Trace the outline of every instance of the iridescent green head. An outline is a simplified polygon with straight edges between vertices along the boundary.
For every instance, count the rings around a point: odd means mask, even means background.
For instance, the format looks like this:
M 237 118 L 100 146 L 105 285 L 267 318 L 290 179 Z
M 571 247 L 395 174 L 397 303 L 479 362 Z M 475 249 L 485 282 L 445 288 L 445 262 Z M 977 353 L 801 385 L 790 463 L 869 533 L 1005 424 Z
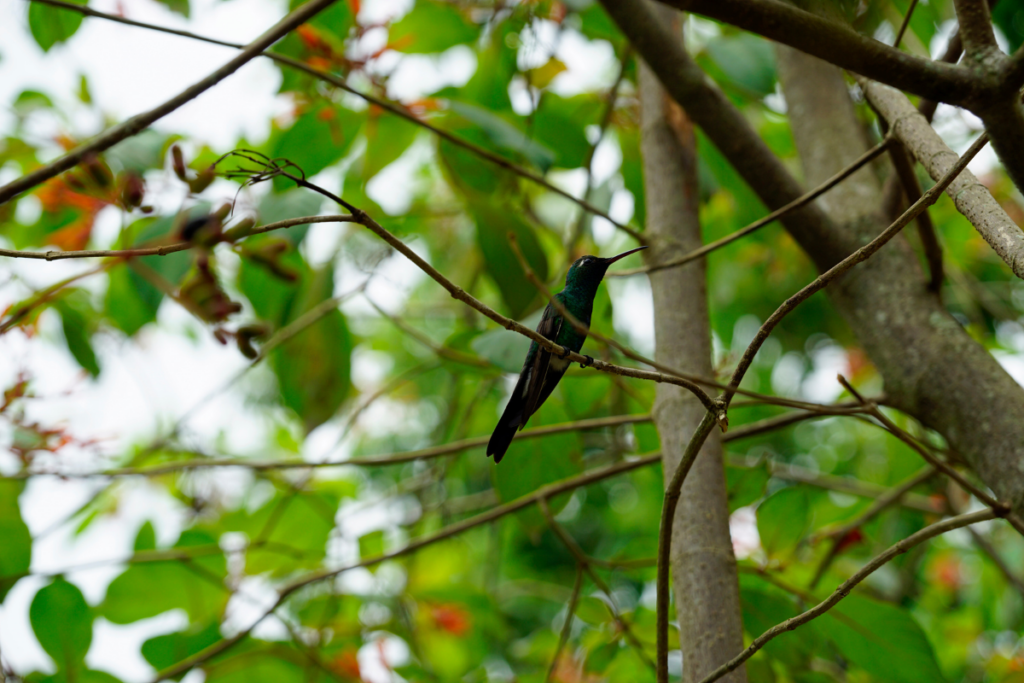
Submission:
M 596 293 L 597 288 L 611 264 L 631 254 L 647 248 L 645 245 L 609 258 L 604 258 L 591 255 L 587 255 L 578 259 L 570 266 L 566 279 L 566 289 L 574 292 L 590 294 L 591 298 Z

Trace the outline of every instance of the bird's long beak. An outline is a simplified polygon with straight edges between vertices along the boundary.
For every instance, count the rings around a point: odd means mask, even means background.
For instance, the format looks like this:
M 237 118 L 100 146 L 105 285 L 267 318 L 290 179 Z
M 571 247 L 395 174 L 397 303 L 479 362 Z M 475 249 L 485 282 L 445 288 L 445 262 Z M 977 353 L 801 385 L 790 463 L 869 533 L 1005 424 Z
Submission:
M 609 265 L 627 256 L 642 250 L 648 248 L 647 246 L 642 246 L 637 248 L 632 249 L 610 258 L 605 259 Z

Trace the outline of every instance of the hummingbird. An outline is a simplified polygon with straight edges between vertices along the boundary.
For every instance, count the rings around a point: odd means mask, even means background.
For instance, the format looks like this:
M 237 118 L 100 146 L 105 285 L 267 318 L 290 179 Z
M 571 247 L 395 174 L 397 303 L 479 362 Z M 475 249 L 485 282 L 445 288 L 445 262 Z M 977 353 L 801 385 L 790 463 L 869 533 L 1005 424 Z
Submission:
M 550 395 L 570 365 L 567 354 L 562 358 L 542 348 L 534 340 L 530 347 L 516 386 L 488 443 L 487 456 L 494 456 L 495 463 L 500 462 L 516 433 L 524 427 L 529 419 Z M 584 325 L 590 325 L 594 300 L 601 282 L 611 264 L 646 247 L 642 246 L 608 258 L 586 255 L 576 260 L 569 268 L 564 289 L 553 297 L 573 316 Z M 581 332 L 569 322 L 549 303 L 536 330 L 539 334 L 566 349 L 579 354 L 587 336 L 586 332 Z M 586 356 L 588 362 L 580 367 L 592 364 L 593 358 Z

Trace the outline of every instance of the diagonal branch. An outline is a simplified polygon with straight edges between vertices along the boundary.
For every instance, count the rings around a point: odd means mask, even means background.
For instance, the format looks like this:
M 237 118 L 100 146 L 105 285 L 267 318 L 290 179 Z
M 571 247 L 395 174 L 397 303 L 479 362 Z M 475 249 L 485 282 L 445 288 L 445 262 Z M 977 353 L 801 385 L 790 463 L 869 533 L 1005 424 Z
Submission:
M 36 259 L 51 261 L 58 260 L 88 258 L 128 258 L 150 256 L 161 256 L 186 250 L 196 245 L 188 241 L 158 246 L 111 250 L 82 250 L 70 251 L 52 250 L 43 252 L 0 249 L 0 257 Z M 311 223 L 354 222 L 354 217 L 347 215 L 329 215 L 325 216 L 312 216 L 292 218 L 266 224 L 246 231 L 245 237 Z
M 991 58 L 997 65 L 1004 57 L 997 46 L 987 0 L 954 0 L 954 5 L 957 17 L 961 39 L 968 59 L 973 62 L 983 62 Z
M 0 206 L 22 193 L 72 168 L 88 157 L 104 151 L 123 140 L 139 133 L 156 121 L 184 105 L 229 76 L 298 26 L 308 21 L 336 0 L 310 0 L 285 17 L 274 26 L 244 48 L 241 53 L 211 74 L 164 103 L 148 111 L 137 115 L 109 129 L 54 161 L 23 176 L 0 188 Z
M 302 61 L 277 53 L 264 51 L 258 54 L 283 65 L 315 77 L 428 131 L 441 138 L 468 151 L 486 161 L 534 183 L 578 205 L 585 211 L 602 218 L 640 242 L 645 242 L 642 234 L 636 229 L 617 221 L 606 212 L 591 204 L 586 196 L 578 198 L 548 181 L 540 175 L 482 147 L 424 121 L 399 104 L 353 88 L 343 79 L 333 74 L 310 66 Z M 59 0 L 27 0 L 79 13 L 89 17 L 103 19 L 135 27 L 166 33 L 235 49 L 246 49 L 245 45 L 217 39 L 189 32 L 137 21 L 98 11 L 85 6 Z
M 849 27 L 818 16 L 790 4 L 774 0 L 662 0 L 668 5 L 727 23 L 797 49 L 838 66 L 920 96 L 943 102 L 958 103 L 970 98 L 978 92 L 980 84 L 969 69 L 913 56 L 878 41 L 861 35 Z M 625 3 L 602 0 L 606 8 L 619 21 L 613 6 Z
M 334 578 L 352 569 L 374 566 L 386 561 L 408 555 L 430 545 L 456 536 L 469 530 L 492 522 L 557 494 L 573 490 L 642 467 L 660 462 L 661 453 L 653 453 L 544 486 L 530 493 L 458 523 L 451 525 L 432 535 L 414 540 L 401 548 L 369 558 L 340 568 L 316 571 L 300 577 L 282 587 L 275 602 L 249 627 L 230 637 L 219 641 L 159 672 L 153 683 L 176 677 L 229 649 L 248 636 L 252 630 L 284 604 L 289 597 L 299 590 L 309 585 Z
M 839 586 L 828 598 L 812 608 L 773 627 L 759 636 L 740 654 L 704 678 L 700 683 L 712 683 L 742 664 L 773 639 L 781 634 L 794 629 L 824 614 L 849 594 L 852 589 L 881 567 L 899 555 L 906 552 L 911 548 L 946 532 L 995 518 L 996 514 L 991 508 L 947 519 L 929 526 L 898 542 L 870 561 L 860 570 Z
M 902 93 L 875 82 L 859 79 L 861 86 L 869 102 L 889 124 L 893 133 L 922 165 L 932 178 L 937 180 L 945 175 L 957 162 L 957 155 L 942 140 L 935 131 Z M 1024 278 L 1024 233 L 1006 213 L 984 185 L 969 171 L 965 171 L 946 187 L 946 191 L 959 212 L 963 214 L 1017 277 Z
M 575 558 L 577 562 L 611 603 L 613 617 L 626 638 L 637 653 L 640 659 L 652 669 L 656 666 L 648 656 L 628 623 L 621 615 L 613 593 L 609 586 L 593 568 L 590 558 L 583 551 L 577 543 L 556 520 L 545 497 L 538 500 L 538 505 L 549 526 Z
M 968 164 L 987 143 L 987 135 L 983 134 L 972 145 L 940 179 L 894 222 L 873 240 L 828 270 L 788 299 L 766 320 L 745 351 L 732 377 L 729 387 L 738 387 L 761 346 L 781 319 L 807 299 L 856 265 L 870 258 L 921 212 L 937 201 L 938 197 L 966 168 Z M 731 389 L 725 395 L 727 405 L 732 398 Z
M 788 215 L 792 212 L 805 206 L 875 159 L 887 149 L 891 149 L 892 137 L 886 137 L 885 139 L 838 173 L 817 187 L 741 229 L 679 257 L 649 266 L 631 269 L 626 269 L 607 274 L 605 278 L 624 277 L 644 273 L 648 273 L 683 265 L 706 255 L 756 231 Z

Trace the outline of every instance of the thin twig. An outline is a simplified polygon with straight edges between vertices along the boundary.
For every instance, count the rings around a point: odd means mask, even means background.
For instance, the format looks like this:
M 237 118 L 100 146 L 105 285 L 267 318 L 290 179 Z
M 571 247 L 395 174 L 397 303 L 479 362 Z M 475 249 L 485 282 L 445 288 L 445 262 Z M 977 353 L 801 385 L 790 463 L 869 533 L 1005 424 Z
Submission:
M 83 250 L 67 251 L 53 250 L 41 252 L 0 249 L 0 257 L 36 259 L 51 261 L 69 259 L 94 258 L 129 258 L 149 256 L 161 256 L 186 250 L 196 245 L 188 241 L 158 246 L 110 250 Z M 246 237 L 295 226 L 313 223 L 353 222 L 353 217 L 348 215 L 330 215 L 326 216 L 312 216 L 293 218 L 266 224 L 252 229 L 246 233 Z
M 827 553 L 818 565 L 811 580 L 808 584 L 808 588 L 813 590 L 842 551 L 845 537 L 891 506 L 898 503 L 911 489 L 936 475 L 938 471 L 935 467 L 929 466 L 920 471 L 875 500 L 865 511 L 845 524 L 826 532 L 815 535 L 809 540 L 813 544 L 825 539 L 830 539 L 832 543 Z
M 400 105 L 353 88 L 342 78 L 310 66 L 299 60 L 277 53 L 265 51 L 258 55 L 311 75 L 426 130 L 439 137 L 495 165 L 532 182 L 580 206 L 583 210 L 606 220 L 638 241 L 644 244 L 644 237 L 638 230 L 615 220 L 606 212 L 558 187 L 539 175 L 497 154 L 424 121 Z M 237 49 L 245 49 L 245 45 L 211 38 L 186 31 L 181 31 L 100 12 L 89 8 L 60 0 L 28 0 L 90 16 L 132 26 L 180 36 L 195 40 Z
M 366 301 L 383 317 L 387 319 L 407 335 L 429 348 L 436 354 L 442 358 L 466 365 L 480 368 L 493 369 L 498 367 L 486 359 L 457 350 L 437 343 L 396 316 L 393 316 L 385 311 L 367 296 Z
M 785 632 L 790 631 L 824 614 L 849 594 L 851 590 L 879 568 L 897 556 L 917 545 L 949 531 L 973 524 L 993 519 L 997 516 L 991 508 L 951 518 L 935 523 L 898 542 L 873 559 L 841 585 L 825 600 L 814 607 L 775 626 L 759 636 L 741 653 L 703 678 L 699 683 L 711 683 L 737 668 L 773 639 Z
M 675 514 L 684 481 L 704 443 L 714 427 L 715 420 L 711 412 L 707 411 L 690 439 L 671 480 L 666 487 L 659 530 L 658 558 L 656 586 L 657 642 L 657 674 L 659 683 L 668 683 L 668 663 L 669 609 L 670 593 L 669 584 L 671 539 Z
M 207 458 L 168 463 L 144 468 L 131 467 L 117 468 L 88 473 L 34 471 L 17 473 L 0 479 L 23 479 L 33 476 L 53 475 L 68 478 L 139 476 L 151 477 L 189 470 L 228 467 L 242 467 L 257 471 L 355 466 L 385 466 L 435 458 L 487 445 L 490 436 L 483 436 L 452 442 L 447 444 L 395 454 L 319 462 L 308 462 L 297 460 L 250 460 L 235 458 Z M 648 414 L 640 414 L 581 420 L 525 430 L 516 434 L 515 439 L 524 440 L 555 434 L 649 422 L 652 417 Z
M 772 477 L 860 497 L 876 499 L 888 494 L 891 490 L 886 487 L 865 481 L 842 476 L 830 475 L 786 463 L 781 463 L 770 459 L 763 462 L 767 468 L 768 474 Z M 900 501 L 904 507 L 922 512 L 933 513 L 941 512 L 941 508 L 936 506 L 932 500 L 919 494 L 908 493 Z M 744 468 L 759 467 L 762 463 L 750 464 L 744 456 L 728 455 L 726 462 L 729 467 Z
M 1018 592 L 1022 596 L 1024 596 L 1024 580 L 1014 572 L 1006 562 L 999 554 L 997 549 L 983 536 L 973 528 L 968 528 L 968 530 L 979 549 L 989 557 L 1006 579 Z
M 885 494 L 877 498 L 874 503 L 853 519 L 838 527 L 818 534 L 811 539 L 812 543 L 827 539 L 841 539 L 852 531 L 862 526 L 889 507 L 900 502 L 903 497 L 915 487 L 927 481 L 936 475 L 939 471 L 933 466 L 928 466 L 895 486 Z
M 760 229 L 804 206 L 834 187 L 885 151 L 891 143 L 892 137 L 887 137 L 878 144 L 863 154 L 846 167 L 817 187 L 747 226 L 713 242 L 692 251 L 678 258 L 654 265 L 631 269 L 626 269 L 607 274 L 607 278 L 625 277 L 640 274 L 653 272 L 685 264 L 702 257 Z
M 594 570 L 590 563 L 589 558 L 571 536 L 560 525 L 555 518 L 545 497 L 538 500 L 538 506 L 552 531 L 556 534 L 594 583 L 609 600 L 613 617 L 640 659 L 652 669 L 656 668 L 655 664 L 645 652 L 642 645 L 636 637 L 630 626 L 621 615 L 612 591 L 608 585 Z
M 418 539 L 401 548 L 336 569 L 327 569 L 313 572 L 292 581 L 282 588 L 276 601 L 247 628 L 200 651 L 159 672 L 153 683 L 178 676 L 230 648 L 248 636 L 255 627 L 281 607 L 292 594 L 309 585 L 333 578 L 352 569 L 374 566 L 383 562 L 410 554 L 424 547 L 458 535 L 466 531 L 494 521 L 536 503 L 541 499 L 579 488 L 635 469 L 660 462 L 661 453 L 653 453 L 635 459 L 596 470 L 571 478 L 549 484 L 519 498 L 453 525 L 427 537 Z
M 893 46 L 898 49 L 908 27 L 913 13 L 919 0 L 912 0 L 894 40 Z
M 633 54 L 631 47 L 627 44 L 621 55 L 618 75 L 608 93 L 605 109 L 598 129 L 598 133 L 594 141 L 589 148 L 583 166 L 586 172 L 587 180 L 583 194 L 583 199 L 588 202 L 594 185 L 593 162 L 597 150 L 604 139 L 613 116 L 618 98 L 619 89 L 625 78 L 629 62 L 632 58 Z M 582 235 L 587 223 L 587 212 L 582 212 L 579 217 L 574 228 L 567 237 L 566 247 L 571 251 Z
M 86 143 L 80 145 L 52 162 L 30 172 L 0 188 L 0 205 L 28 190 L 72 168 L 90 156 L 101 153 L 121 141 L 139 133 L 161 118 L 174 111 L 225 79 L 292 30 L 313 18 L 316 14 L 332 4 L 336 0 L 309 0 L 243 48 L 239 54 L 208 76 L 169 100 L 150 110 L 137 115 L 107 130 Z
M 587 357 L 555 343 L 529 328 L 496 312 L 455 284 L 367 214 L 338 196 L 325 189 L 289 172 L 285 168 L 294 164 L 277 160 L 252 158 L 253 152 L 235 152 L 231 154 L 265 165 L 264 171 L 251 173 L 252 182 L 260 182 L 279 176 L 288 178 L 300 186 L 318 192 L 349 210 L 357 222 L 366 227 L 402 254 L 445 289 L 455 299 L 463 302 L 505 328 L 520 333 L 535 342 L 542 348 L 558 356 L 602 372 L 680 386 L 694 392 L 699 398 L 703 392 L 690 380 L 672 374 L 646 371 L 616 365 Z M 724 411 L 719 410 L 715 414 L 720 421 L 725 418 Z
M 922 211 L 937 200 L 939 195 L 967 165 L 987 142 L 988 136 L 983 133 L 945 176 L 877 237 L 831 268 L 784 302 L 764 323 L 746 349 L 734 373 L 722 400 L 727 407 L 761 346 L 781 320 L 801 303 L 858 264 L 869 258 L 880 249 Z M 689 444 L 666 492 L 659 535 L 658 593 L 657 597 L 658 621 L 658 683 L 667 683 L 668 625 L 668 590 L 669 552 L 675 508 L 688 472 L 711 430 L 710 413 L 706 413 Z
M 788 299 L 767 319 L 746 349 L 734 373 L 725 397 L 727 405 L 732 400 L 732 388 L 738 387 L 761 346 L 781 320 L 801 303 L 858 264 L 866 260 L 879 250 L 921 212 L 934 203 L 945 189 L 967 166 L 974 157 L 988 142 L 988 135 L 983 133 L 936 184 L 926 192 L 895 221 L 873 240 L 828 270 Z
M 565 620 L 561 629 L 558 643 L 545 677 L 545 683 L 549 682 L 555 670 L 561 654 L 569 638 L 582 585 L 583 577 L 583 565 L 577 563 L 575 580 L 571 595 L 567 606 Z

